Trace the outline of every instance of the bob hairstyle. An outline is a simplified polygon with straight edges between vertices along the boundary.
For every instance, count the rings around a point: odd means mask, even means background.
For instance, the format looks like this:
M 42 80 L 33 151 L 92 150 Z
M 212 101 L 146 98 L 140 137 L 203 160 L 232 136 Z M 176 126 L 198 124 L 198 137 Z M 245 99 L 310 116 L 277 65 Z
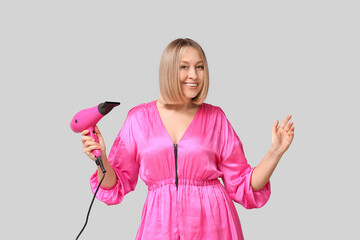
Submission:
M 183 53 L 187 47 L 192 47 L 198 51 L 203 62 L 204 66 L 204 82 L 202 88 L 196 97 L 192 98 L 192 102 L 197 105 L 202 104 L 206 97 L 208 93 L 209 85 L 209 75 L 208 66 L 205 54 L 203 50 L 199 44 L 193 40 L 188 38 L 178 38 L 170 43 L 165 49 L 162 55 L 160 63 L 159 72 L 159 79 L 160 95 L 165 104 L 181 104 L 185 103 L 185 98 L 183 93 L 181 89 L 181 85 L 179 79 L 179 62 Z

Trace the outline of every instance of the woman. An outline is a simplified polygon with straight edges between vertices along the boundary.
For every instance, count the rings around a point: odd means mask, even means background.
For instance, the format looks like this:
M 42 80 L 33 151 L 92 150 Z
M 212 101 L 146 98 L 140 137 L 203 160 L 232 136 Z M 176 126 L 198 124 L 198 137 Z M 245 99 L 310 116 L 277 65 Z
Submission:
M 211 239 L 243 239 L 239 218 L 232 200 L 250 209 L 262 207 L 270 197 L 270 186 L 269 179 L 281 157 L 291 144 L 294 136 L 294 127 L 292 122 L 288 123 L 291 115 L 286 118 L 278 128 L 278 120 L 272 128 L 270 149 L 258 166 L 254 169 L 247 163 L 241 142 L 221 108 L 204 102 L 209 88 L 209 78 L 207 61 L 202 48 L 192 39 L 176 39 L 167 46 L 162 55 L 159 74 L 160 92 L 159 100 L 138 105 L 130 110 L 107 158 L 104 141 L 97 127 L 96 131 L 100 144 L 96 143 L 91 137 L 86 137 L 87 131 L 82 132 L 83 150 L 92 160 L 96 160 L 91 151 L 95 149 L 101 149 L 104 163 L 107 173 L 97 195 L 98 199 L 109 205 L 120 203 L 127 193 L 134 190 L 139 176 L 147 185 L 149 190 L 143 210 L 141 220 L 136 239 Z M 91 187 L 94 192 L 102 175 L 100 168 L 91 178 Z M 223 179 L 224 186 L 218 181 L 219 176 Z

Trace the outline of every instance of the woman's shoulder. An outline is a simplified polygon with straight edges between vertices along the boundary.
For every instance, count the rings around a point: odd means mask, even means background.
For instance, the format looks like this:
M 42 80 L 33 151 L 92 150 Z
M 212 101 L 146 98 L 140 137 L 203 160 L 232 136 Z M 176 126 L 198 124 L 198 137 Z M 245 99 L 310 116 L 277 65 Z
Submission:
M 203 104 L 202 102 L 203 108 L 208 114 L 214 115 L 212 114 L 219 116 L 219 115 L 221 116 L 225 116 L 225 114 L 223 110 L 222 111 L 221 107 L 213 104 L 207 103 L 204 102 Z
M 147 102 L 136 105 L 133 107 L 128 111 L 128 116 L 131 115 L 131 116 L 140 117 L 145 115 L 149 115 L 149 111 L 150 112 L 154 111 L 154 107 L 156 102 L 156 100 L 148 102 Z

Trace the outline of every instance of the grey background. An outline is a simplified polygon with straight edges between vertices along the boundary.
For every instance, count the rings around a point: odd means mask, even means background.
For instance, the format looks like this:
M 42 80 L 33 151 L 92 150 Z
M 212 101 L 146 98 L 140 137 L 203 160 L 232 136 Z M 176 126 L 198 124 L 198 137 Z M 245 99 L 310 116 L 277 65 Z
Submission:
M 109 150 L 128 112 L 132 107 L 158 98 L 158 66 L 161 54 L 168 43 L 178 37 L 189 37 L 200 43 L 206 52 L 210 69 L 210 92 L 205 102 L 222 107 L 242 141 L 248 162 L 253 166 L 257 165 L 269 149 L 271 128 L 276 119 L 281 121 L 291 112 L 295 126 L 295 140 L 280 162 L 271 179 L 272 195 L 268 203 L 261 209 L 247 210 L 235 202 L 246 239 L 358 239 L 359 215 L 358 173 L 359 117 L 359 55 L 359 3 L 355 1 L 225 1 L 221 3 L 212 1 L 0 1 L 0 14 L 1 142 L 2 161 L 0 218 L 2 223 L 0 239 L 74 239 L 83 225 L 92 195 L 89 186 L 89 178 L 96 168 L 83 153 L 80 136 L 69 129 L 70 120 L 77 111 L 107 100 L 119 101 L 123 104 L 99 123 Z M 80 239 L 134 239 L 136 234 L 147 192 L 147 186 L 139 179 L 137 188 L 126 196 L 120 205 L 109 207 L 97 200 L 94 204 L 89 223 Z

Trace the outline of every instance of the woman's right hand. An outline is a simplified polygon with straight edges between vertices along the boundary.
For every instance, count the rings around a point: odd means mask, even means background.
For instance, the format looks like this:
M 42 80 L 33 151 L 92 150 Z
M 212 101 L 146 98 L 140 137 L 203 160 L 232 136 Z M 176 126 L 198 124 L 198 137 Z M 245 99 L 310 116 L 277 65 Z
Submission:
M 83 143 L 83 151 L 88 157 L 94 161 L 96 161 L 96 158 L 92 152 L 93 150 L 97 149 L 101 149 L 102 156 L 104 156 L 106 153 L 106 149 L 105 145 L 104 140 L 97 126 L 95 126 L 95 132 L 99 141 L 99 143 L 95 142 L 95 140 L 91 137 L 86 135 L 90 134 L 89 133 L 89 130 L 85 130 L 81 132 L 81 139 Z

